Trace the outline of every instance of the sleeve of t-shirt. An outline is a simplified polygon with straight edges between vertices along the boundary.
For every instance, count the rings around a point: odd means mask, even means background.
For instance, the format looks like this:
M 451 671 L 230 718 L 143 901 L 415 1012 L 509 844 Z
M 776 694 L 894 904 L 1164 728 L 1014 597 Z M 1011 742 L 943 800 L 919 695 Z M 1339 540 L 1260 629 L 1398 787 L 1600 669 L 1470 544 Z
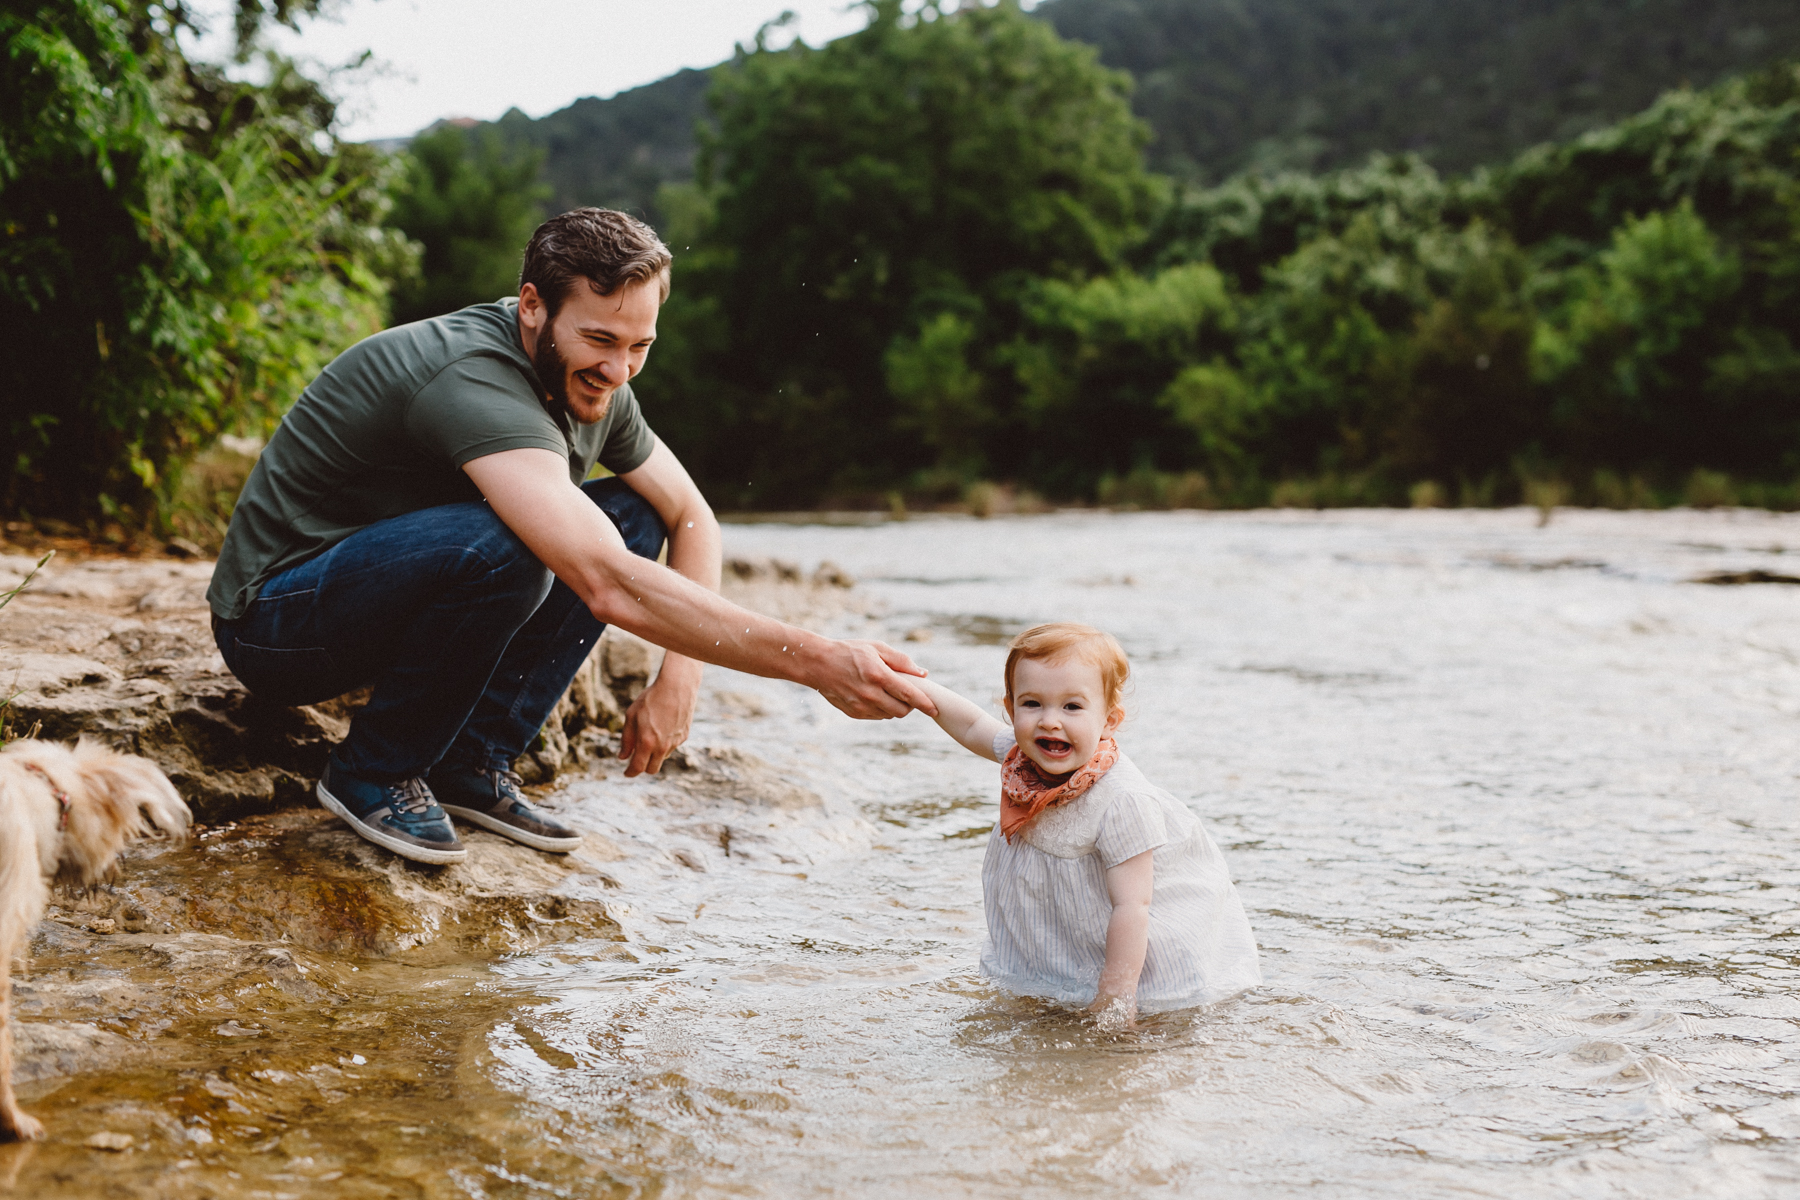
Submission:
M 609 426 L 598 456 L 598 463 L 615 474 L 623 474 L 636 469 L 647 460 L 655 446 L 655 435 L 645 420 L 634 392 L 626 384 L 615 392 L 606 418 Z
M 1169 844 L 1170 840 L 1160 803 L 1152 796 L 1127 793 L 1115 800 L 1103 817 L 1096 841 L 1096 850 L 1104 868 L 1110 869 L 1144 852 Z
M 499 359 L 476 355 L 450 363 L 415 394 L 404 413 L 404 428 L 410 441 L 457 470 L 478 457 L 519 448 L 544 448 L 565 459 L 569 452 L 567 441 L 517 369 Z
M 1012 748 L 1016 743 L 1016 737 L 1013 729 L 1009 727 L 1004 727 L 995 734 L 992 744 L 993 753 L 996 759 L 1003 762 Z

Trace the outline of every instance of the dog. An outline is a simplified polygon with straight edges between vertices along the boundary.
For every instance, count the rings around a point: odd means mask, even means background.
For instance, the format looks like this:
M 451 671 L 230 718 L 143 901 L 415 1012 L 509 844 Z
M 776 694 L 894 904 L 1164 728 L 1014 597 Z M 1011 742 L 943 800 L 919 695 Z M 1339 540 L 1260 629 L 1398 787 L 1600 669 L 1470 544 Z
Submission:
M 0 1134 L 20 1141 L 42 1138 L 42 1124 L 19 1109 L 12 1085 L 13 1040 L 10 1004 L 10 969 L 45 910 L 51 885 L 90 885 L 107 877 L 125 845 L 153 828 L 176 837 L 185 835 L 192 814 L 163 773 L 150 760 L 82 741 L 72 749 L 50 741 L 21 740 L 0 749 Z

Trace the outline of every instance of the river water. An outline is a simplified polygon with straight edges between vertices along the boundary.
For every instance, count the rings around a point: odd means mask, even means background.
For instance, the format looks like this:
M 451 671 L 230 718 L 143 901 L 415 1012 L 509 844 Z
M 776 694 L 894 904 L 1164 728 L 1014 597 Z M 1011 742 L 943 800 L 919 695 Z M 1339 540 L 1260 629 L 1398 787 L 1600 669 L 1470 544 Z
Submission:
M 1691 583 L 1714 570 L 1800 573 L 1800 519 L 1743 513 L 1560 513 L 1547 529 L 1518 511 L 1072 515 L 840 525 L 731 525 L 727 553 L 841 564 L 882 607 L 855 628 L 904 646 L 942 682 L 982 701 L 997 697 L 1006 638 L 1040 620 L 1086 620 L 1118 635 L 1135 667 L 1122 744 L 1150 777 L 1191 803 L 1225 851 L 1262 949 L 1265 987 L 1212 1009 L 1156 1016 L 1123 1033 L 996 992 L 974 971 L 982 930 L 978 869 L 997 794 L 996 768 L 957 749 L 927 719 L 853 723 L 799 687 L 713 671 L 694 740 L 764 758 L 824 804 L 781 809 L 670 797 L 615 777 L 573 781 L 563 811 L 623 849 L 608 897 L 626 944 L 571 943 L 454 973 L 458 1004 L 434 1011 L 437 1099 L 404 1101 L 437 1139 L 399 1195 L 801 1197 L 1792 1196 L 1800 1186 L 1800 807 L 1800 588 Z M 243 1184 L 242 1195 L 358 1195 L 354 1161 L 331 1183 Z

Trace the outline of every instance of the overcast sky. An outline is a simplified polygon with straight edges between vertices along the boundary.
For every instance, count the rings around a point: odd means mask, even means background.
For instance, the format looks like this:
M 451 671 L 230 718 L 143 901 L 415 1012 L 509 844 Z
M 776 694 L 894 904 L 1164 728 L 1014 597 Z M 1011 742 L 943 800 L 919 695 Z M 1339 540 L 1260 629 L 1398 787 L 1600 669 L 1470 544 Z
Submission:
M 493 120 L 514 106 L 537 118 L 584 96 L 603 96 L 659 79 L 683 67 L 708 67 L 729 58 L 736 43 L 750 41 L 761 24 L 790 9 L 798 15 L 797 33 L 813 46 L 863 27 L 863 14 L 838 0 L 346 0 L 333 18 L 307 22 L 298 37 L 281 29 L 271 40 L 285 52 L 330 68 L 348 62 L 365 50 L 373 51 L 377 69 L 336 77 L 335 90 L 343 101 L 341 134 L 352 140 L 407 136 L 443 117 L 461 116 Z M 228 52 L 228 2 L 205 0 L 197 7 L 214 13 L 215 33 L 196 48 L 211 58 Z

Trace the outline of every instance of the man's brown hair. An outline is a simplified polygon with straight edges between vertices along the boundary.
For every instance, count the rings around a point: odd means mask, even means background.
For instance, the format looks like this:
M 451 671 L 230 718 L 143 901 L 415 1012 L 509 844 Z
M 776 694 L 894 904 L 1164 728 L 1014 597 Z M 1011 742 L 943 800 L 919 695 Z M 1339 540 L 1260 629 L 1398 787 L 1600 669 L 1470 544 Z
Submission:
M 668 300 L 672 254 L 652 229 L 643 222 L 619 211 L 590 207 L 569 210 L 542 223 L 533 234 L 525 253 L 520 282 L 533 284 L 552 318 L 582 279 L 599 295 L 610 295 L 629 285 L 659 281 L 661 301 Z

